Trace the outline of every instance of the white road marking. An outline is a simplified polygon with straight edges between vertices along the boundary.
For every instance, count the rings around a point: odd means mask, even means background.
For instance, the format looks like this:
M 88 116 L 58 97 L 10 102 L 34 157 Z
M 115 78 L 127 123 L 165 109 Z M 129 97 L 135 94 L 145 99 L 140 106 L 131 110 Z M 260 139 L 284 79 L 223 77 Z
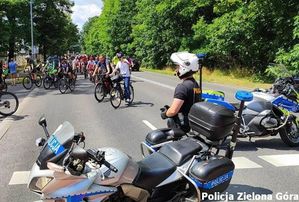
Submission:
M 245 157 L 235 157 L 232 159 L 235 165 L 235 169 L 245 169 L 258 168 L 262 168 L 262 166 L 250 160 Z
M 260 158 L 277 167 L 288 166 L 299 166 L 299 154 L 284 154 L 280 155 L 269 155 L 257 156 Z
M 157 128 L 151 124 L 151 123 L 146 120 L 143 120 L 142 122 L 151 129 L 154 130 L 158 129 Z
M 10 180 L 9 185 L 16 185 L 27 184 L 28 182 L 29 177 L 30 173 L 30 171 L 18 171 L 14 172 Z
M 171 90 L 174 90 L 175 88 L 175 87 L 168 85 L 162 83 L 147 79 L 140 77 L 134 76 L 132 75 L 133 78 L 136 78 L 150 83 L 163 87 L 167 88 Z

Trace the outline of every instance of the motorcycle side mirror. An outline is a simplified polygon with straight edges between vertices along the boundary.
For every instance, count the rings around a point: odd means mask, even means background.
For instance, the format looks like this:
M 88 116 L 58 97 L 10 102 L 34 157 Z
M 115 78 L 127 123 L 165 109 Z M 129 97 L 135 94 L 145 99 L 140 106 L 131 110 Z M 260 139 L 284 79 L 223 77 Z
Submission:
M 41 147 L 42 145 L 43 147 L 46 141 L 44 138 L 39 138 L 37 139 L 36 140 L 36 146 Z
M 43 116 L 39 119 L 39 123 L 38 121 L 39 125 L 46 127 L 47 127 L 47 122 L 45 117 Z

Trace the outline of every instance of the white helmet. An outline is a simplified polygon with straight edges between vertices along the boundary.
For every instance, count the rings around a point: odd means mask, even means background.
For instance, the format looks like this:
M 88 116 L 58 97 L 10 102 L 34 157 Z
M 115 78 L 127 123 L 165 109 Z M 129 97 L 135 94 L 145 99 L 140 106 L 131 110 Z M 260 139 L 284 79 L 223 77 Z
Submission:
M 190 72 L 191 73 L 197 72 L 199 68 L 198 57 L 194 54 L 186 52 L 175 52 L 177 53 L 173 53 L 170 58 L 175 64 L 179 65 L 178 75 L 180 79 L 181 78 L 186 74 Z

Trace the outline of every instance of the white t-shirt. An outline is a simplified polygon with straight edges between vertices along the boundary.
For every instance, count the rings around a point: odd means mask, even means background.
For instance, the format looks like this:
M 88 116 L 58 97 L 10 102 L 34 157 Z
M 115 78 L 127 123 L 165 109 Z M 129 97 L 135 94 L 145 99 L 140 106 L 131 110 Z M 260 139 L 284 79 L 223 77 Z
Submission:
M 125 77 L 130 77 L 130 70 L 128 62 L 125 60 L 126 61 L 121 62 L 123 61 L 119 61 L 116 66 L 117 67 L 115 68 L 120 70 L 120 74 Z

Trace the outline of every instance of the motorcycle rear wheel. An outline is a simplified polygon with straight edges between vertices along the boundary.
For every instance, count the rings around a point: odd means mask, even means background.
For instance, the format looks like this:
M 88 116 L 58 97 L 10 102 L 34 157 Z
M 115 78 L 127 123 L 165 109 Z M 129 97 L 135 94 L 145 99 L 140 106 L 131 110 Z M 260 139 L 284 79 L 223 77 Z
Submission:
M 286 125 L 286 126 L 279 129 L 279 133 L 281 138 L 284 143 L 291 147 L 295 147 L 299 146 L 299 129 L 296 122 L 295 118 L 294 117 L 291 122 Z

